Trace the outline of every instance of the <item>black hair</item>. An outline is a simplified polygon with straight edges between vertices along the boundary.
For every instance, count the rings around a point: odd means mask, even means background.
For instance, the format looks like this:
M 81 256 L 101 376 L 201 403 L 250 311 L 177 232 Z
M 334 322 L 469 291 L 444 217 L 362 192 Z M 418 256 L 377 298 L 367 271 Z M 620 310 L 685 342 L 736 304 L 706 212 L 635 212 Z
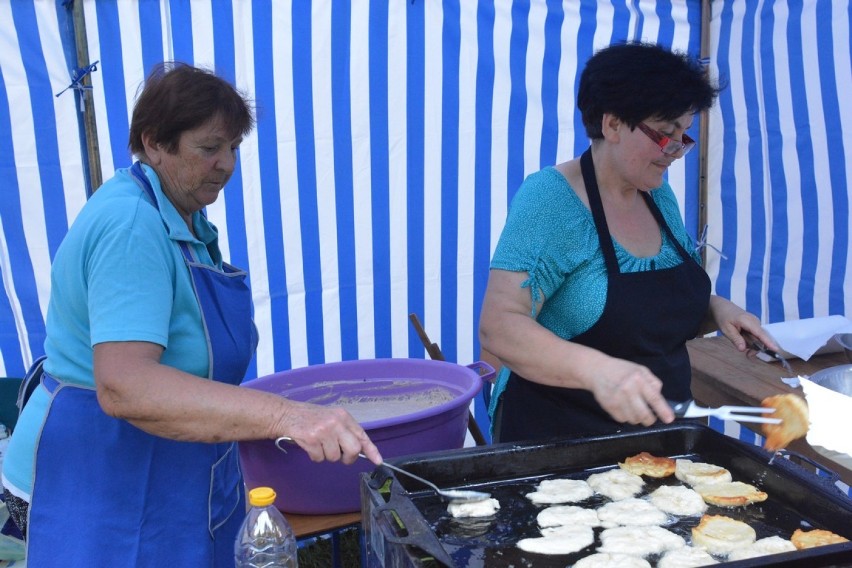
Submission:
M 712 107 L 720 89 L 712 83 L 698 60 L 683 53 L 669 50 L 656 44 L 640 42 L 631 42 L 612 45 L 600 50 L 589 59 L 581 75 L 577 98 L 577 102 L 587 134 L 592 139 L 602 138 L 602 119 L 605 112 L 616 116 L 632 128 L 646 119 L 673 120 L 690 111 L 699 112 Z

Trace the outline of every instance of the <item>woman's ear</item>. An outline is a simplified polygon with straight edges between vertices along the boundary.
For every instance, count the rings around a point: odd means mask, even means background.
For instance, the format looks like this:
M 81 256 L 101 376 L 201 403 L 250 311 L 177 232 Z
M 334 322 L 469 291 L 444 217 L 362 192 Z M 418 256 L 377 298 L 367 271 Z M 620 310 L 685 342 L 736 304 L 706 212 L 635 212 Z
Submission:
M 616 143 L 620 140 L 621 129 L 628 127 L 623 121 L 614 115 L 605 113 L 602 118 L 602 132 L 604 139 L 609 142 Z
M 147 161 L 148 164 L 153 166 L 158 165 L 161 160 L 161 156 L 164 151 L 159 143 L 154 142 L 152 136 L 148 133 L 142 133 L 141 139 Z

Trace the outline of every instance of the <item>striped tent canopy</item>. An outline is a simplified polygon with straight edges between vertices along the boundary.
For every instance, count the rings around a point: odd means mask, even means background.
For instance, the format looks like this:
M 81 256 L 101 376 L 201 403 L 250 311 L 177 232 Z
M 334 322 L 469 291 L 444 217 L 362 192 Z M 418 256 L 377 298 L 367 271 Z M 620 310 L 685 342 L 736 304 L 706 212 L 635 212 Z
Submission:
M 0 373 L 20 377 L 31 360 L 42 353 L 51 259 L 96 180 L 132 163 L 127 147 L 129 118 L 139 86 L 155 62 L 174 59 L 213 69 L 239 87 L 257 106 L 257 129 L 242 143 L 238 170 L 208 215 L 219 227 L 226 259 L 249 270 L 261 340 L 249 377 L 334 360 L 427 356 L 407 317 L 415 312 L 448 360 L 467 365 L 480 357 L 476 328 L 491 255 L 513 194 L 527 174 L 577 155 L 589 145 L 573 101 L 580 69 L 597 48 L 622 40 L 649 40 L 707 59 L 709 72 L 727 87 L 704 123 L 697 120 L 690 134 L 704 144 L 670 169 L 668 177 L 679 198 L 687 227 L 697 239 L 706 221 L 707 265 L 716 290 L 769 322 L 845 312 L 849 217 L 847 149 L 852 116 L 848 1 L 701 1 L 511 0 L 252 1 L 244 0 L 0 0 L 0 271 L 5 293 L 0 295 Z

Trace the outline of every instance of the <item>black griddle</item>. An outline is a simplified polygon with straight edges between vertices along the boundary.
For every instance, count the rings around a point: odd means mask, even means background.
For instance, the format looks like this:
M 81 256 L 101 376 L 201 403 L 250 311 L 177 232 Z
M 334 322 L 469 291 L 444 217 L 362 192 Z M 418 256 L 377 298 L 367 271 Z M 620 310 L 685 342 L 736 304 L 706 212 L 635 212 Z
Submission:
M 444 488 L 461 488 L 487 491 L 500 501 L 501 508 L 493 518 L 453 519 L 447 512 L 447 503 L 422 484 L 395 474 L 383 467 L 361 477 L 362 513 L 368 567 L 387 567 L 565 567 L 594 552 L 599 545 L 600 528 L 595 529 L 596 542 L 585 550 L 569 555 L 542 555 L 523 552 L 514 545 L 522 538 L 540 536 L 535 516 L 546 506 L 533 504 L 525 497 L 542 479 L 561 478 L 585 479 L 591 474 L 618 467 L 619 462 L 640 452 L 717 464 L 730 470 L 734 480 L 749 482 L 770 495 L 767 501 L 733 509 L 710 505 L 706 513 L 725 515 L 746 522 L 755 529 L 758 539 L 774 535 L 789 539 L 795 529 L 823 528 L 852 540 L 852 501 L 834 485 L 835 478 L 820 477 L 792 461 L 726 436 L 701 424 L 680 423 L 584 439 L 494 445 L 408 456 L 389 461 Z M 723 566 L 852 566 L 852 542 L 732 562 L 723 562 Z M 691 528 L 698 524 L 700 517 L 679 517 L 666 528 L 691 542 Z M 674 477 L 658 480 L 646 477 L 645 495 L 663 484 L 682 484 Z M 574 505 L 597 508 L 608 500 L 598 495 Z M 652 566 L 659 557 L 647 557 Z

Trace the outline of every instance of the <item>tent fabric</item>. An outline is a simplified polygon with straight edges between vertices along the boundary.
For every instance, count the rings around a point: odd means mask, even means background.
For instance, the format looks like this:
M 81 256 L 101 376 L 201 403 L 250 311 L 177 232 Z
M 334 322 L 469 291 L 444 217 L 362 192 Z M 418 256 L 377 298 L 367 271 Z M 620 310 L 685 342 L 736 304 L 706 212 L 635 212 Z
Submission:
M 706 212 L 709 231 L 707 257 L 715 289 L 769 322 L 845 312 L 848 241 L 848 145 L 852 103 L 847 95 L 850 79 L 849 2 L 719 1 L 704 15 L 701 1 L 507 0 L 473 2 L 418 0 L 374 1 L 81 0 L 89 54 L 98 152 L 104 180 L 130 162 L 126 139 L 133 102 L 146 73 L 160 60 L 180 60 L 216 70 L 255 101 L 258 127 L 241 145 L 238 170 L 208 215 L 220 227 L 225 258 L 249 271 L 261 341 L 249 377 L 323 362 L 380 357 L 426 357 L 407 315 L 415 312 L 448 360 L 466 364 L 479 359 L 477 327 L 490 259 L 511 198 L 526 174 L 579 154 L 588 144 L 574 102 L 579 70 L 594 51 L 613 42 L 643 38 L 700 56 L 703 17 L 709 19 L 710 73 L 728 85 L 709 116 L 707 151 L 707 201 L 702 203 L 699 151 L 675 163 L 667 175 L 679 198 L 688 230 L 697 237 L 701 212 Z M 70 2 L 60 0 L 0 1 L 0 271 L 5 293 L 0 295 L 0 373 L 21 377 L 29 361 L 42 353 L 51 257 L 87 197 L 87 147 L 81 135 L 81 91 L 68 88 L 77 67 Z M 698 140 L 699 120 L 689 134 Z

